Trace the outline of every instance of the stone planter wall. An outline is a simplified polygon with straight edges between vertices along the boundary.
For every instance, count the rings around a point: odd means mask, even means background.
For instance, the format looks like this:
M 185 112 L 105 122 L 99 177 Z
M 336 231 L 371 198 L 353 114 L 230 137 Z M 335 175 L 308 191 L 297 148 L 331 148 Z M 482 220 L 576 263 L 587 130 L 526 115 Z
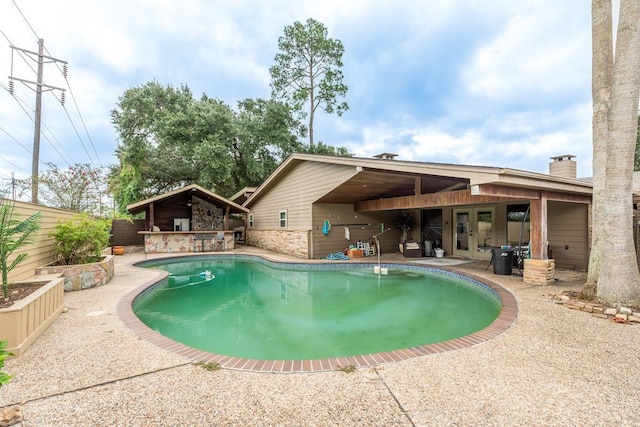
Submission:
M 11 352 L 16 356 L 21 356 L 29 346 L 62 312 L 64 305 L 64 279 L 56 278 L 48 282 L 42 287 L 14 305 L 0 310 L 0 337 L 8 341 L 7 350 Z
M 64 280 L 64 292 L 77 291 L 107 284 L 113 276 L 114 272 L 114 255 L 107 255 L 100 262 L 77 265 L 46 265 L 36 269 L 36 275 L 60 275 Z
M 268 230 L 263 230 L 247 229 L 246 238 L 246 244 L 252 246 L 268 250 L 275 252 L 294 256 L 300 258 L 309 259 L 309 232 L 304 230 L 296 231 Z

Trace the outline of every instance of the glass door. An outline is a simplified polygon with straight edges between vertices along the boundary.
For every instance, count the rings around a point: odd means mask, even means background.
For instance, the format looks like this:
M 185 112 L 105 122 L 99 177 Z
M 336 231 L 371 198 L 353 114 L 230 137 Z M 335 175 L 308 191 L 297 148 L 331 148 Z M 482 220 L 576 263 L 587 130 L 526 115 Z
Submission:
M 455 226 L 454 233 L 454 247 L 453 251 L 454 255 L 466 256 L 477 258 L 490 258 L 491 254 L 491 247 L 496 245 L 492 240 L 493 236 L 494 222 L 495 217 L 494 208 L 490 207 L 473 208 L 455 209 L 453 213 Z

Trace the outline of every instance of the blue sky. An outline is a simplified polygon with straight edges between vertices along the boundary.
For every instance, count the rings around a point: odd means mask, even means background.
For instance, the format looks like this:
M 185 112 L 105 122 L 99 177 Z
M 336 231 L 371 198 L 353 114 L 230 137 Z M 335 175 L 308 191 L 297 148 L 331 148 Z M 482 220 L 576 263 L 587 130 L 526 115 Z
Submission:
M 234 106 L 243 98 L 270 97 L 269 68 L 277 51 L 277 40 L 286 25 L 312 17 L 327 25 L 329 36 L 341 40 L 345 47 L 343 74 L 349 90 L 345 100 L 351 108 L 342 116 L 319 114 L 316 123 L 316 140 L 347 148 L 358 156 L 368 157 L 383 152 L 397 152 L 399 159 L 514 168 L 546 173 L 550 156 L 569 154 L 577 156 L 579 178 L 591 176 L 591 48 L 590 3 L 583 0 L 477 1 L 450 0 L 294 2 L 290 1 L 132 0 L 89 1 L 83 0 L 0 0 L 0 129 L 0 175 L 4 187 L 12 173 L 21 178 L 30 175 L 33 139 L 34 92 L 27 86 L 16 82 L 14 99 L 7 91 L 9 74 L 32 81 L 36 75 L 21 56 L 11 53 L 10 45 L 37 51 L 37 36 L 43 38 L 49 55 L 69 62 L 67 83 L 53 63 L 45 66 L 44 81 L 52 86 L 70 87 L 64 110 L 59 103 L 57 90 L 43 94 L 43 132 L 40 170 L 49 162 L 64 168 L 73 163 L 89 163 L 99 167 L 114 164 L 117 136 L 110 122 L 110 113 L 125 90 L 151 81 L 178 86 L 186 83 L 198 98 L 203 93 Z

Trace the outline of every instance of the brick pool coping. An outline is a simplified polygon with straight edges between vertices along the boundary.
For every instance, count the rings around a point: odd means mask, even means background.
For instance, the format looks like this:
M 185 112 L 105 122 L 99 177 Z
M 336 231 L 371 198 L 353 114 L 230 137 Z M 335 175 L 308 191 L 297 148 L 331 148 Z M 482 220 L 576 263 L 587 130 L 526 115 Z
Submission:
M 501 299 L 502 309 L 497 318 L 488 326 L 481 330 L 465 336 L 437 343 L 427 344 L 399 350 L 361 355 L 323 359 L 301 360 L 257 360 L 217 354 L 197 349 L 175 341 L 162 335 L 145 325 L 132 311 L 134 300 L 146 290 L 168 275 L 165 271 L 162 277 L 146 282 L 124 296 L 118 303 L 116 312 L 119 318 L 133 334 L 167 351 L 174 353 L 194 362 L 217 363 L 221 368 L 246 371 L 272 373 L 296 373 L 330 371 L 351 366 L 358 368 L 370 367 L 470 347 L 491 340 L 509 329 L 516 319 L 518 312 L 517 302 L 513 294 L 498 284 L 471 274 L 458 272 L 454 269 L 438 267 L 423 270 L 438 270 L 463 276 L 480 283 L 494 291 Z M 279 262 L 255 255 L 250 255 L 277 264 L 317 264 L 307 260 L 299 262 Z M 392 262 L 383 265 L 401 265 L 405 263 Z

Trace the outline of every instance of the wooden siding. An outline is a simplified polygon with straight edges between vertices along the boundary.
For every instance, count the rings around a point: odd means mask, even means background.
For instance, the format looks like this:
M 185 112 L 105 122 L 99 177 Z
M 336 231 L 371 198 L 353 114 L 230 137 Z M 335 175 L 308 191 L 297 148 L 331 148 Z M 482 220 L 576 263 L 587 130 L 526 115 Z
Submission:
M 552 251 L 552 257 L 555 261 L 556 267 L 563 268 L 588 269 L 588 206 L 583 204 L 568 203 L 560 202 L 548 202 L 548 239 L 550 248 Z
M 373 211 L 402 209 L 423 208 L 433 208 L 447 206 L 459 206 L 477 204 L 482 205 L 504 201 L 504 198 L 492 196 L 473 196 L 470 189 L 446 192 L 424 194 L 368 201 L 364 201 L 356 204 L 357 211 Z
M 68 220 L 78 212 L 48 207 L 46 206 L 16 201 L 14 214 L 16 218 L 24 219 L 38 212 L 42 212 L 42 216 L 40 221 L 41 229 L 36 236 L 33 244 L 24 246 L 14 252 L 10 259 L 11 260 L 20 253 L 27 253 L 28 257 L 24 260 L 9 273 L 9 282 L 27 279 L 34 275 L 36 268 L 53 261 L 53 253 L 54 239 L 48 235 L 53 231 L 59 220 Z M 4 200 L 5 203 L 13 203 L 13 200 Z
M 343 251 L 351 245 L 355 245 L 357 241 L 370 242 L 373 236 L 381 232 L 382 223 L 385 229 L 390 228 L 389 231 L 380 236 L 381 253 L 398 252 L 398 244 L 400 240 L 400 231 L 394 224 L 394 219 L 397 214 L 393 212 L 369 213 L 355 213 L 353 204 L 315 204 L 313 208 L 312 249 L 311 258 L 324 258 L 327 254 Z M 324 235 L 322 231 L 325 219 L 332 223 L 332 227 L 328 235 Z M 350 239 L 345 239 L 345 226 L 349 229 Z M 419 229 L 416 222 L 415 231 L 419 235 Z
M 315 162 L 306 162 L 296 166 L 284 176 L 269 190 L 269 197 L 260 198 L 255 204 L 251 204 L 251 211 L 254 215 L 254 228 L 258 230 L 274 230 L 279 229 L 279 211 L 287 210 L 287 230 L 310 230 L 312 226 L 312 204 L 323 195 L 353 176 L 357 172 L 354 167 Z

